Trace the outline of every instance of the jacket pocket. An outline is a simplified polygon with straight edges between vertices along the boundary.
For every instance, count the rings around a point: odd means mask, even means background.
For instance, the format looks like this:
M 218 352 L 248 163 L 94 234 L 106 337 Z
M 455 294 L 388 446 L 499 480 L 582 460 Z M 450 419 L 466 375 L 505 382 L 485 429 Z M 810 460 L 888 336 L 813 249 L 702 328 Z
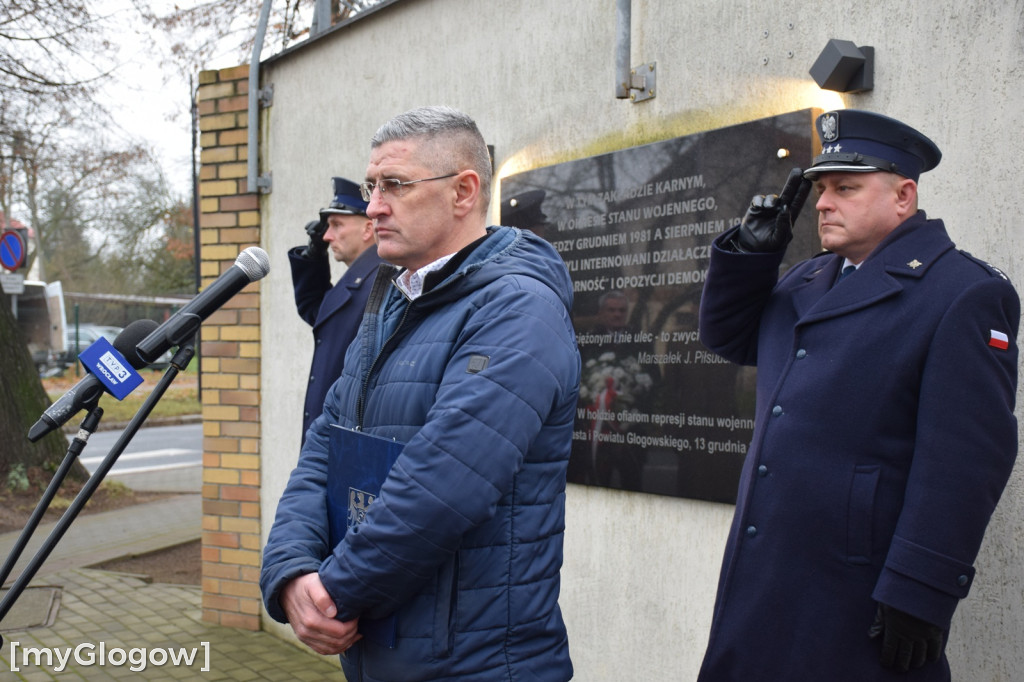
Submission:
M 875 500 L 881 469 L 880 465 L 862 465 L 854 468 L 849 497 L 847 520 L 847 563 L 861 565 L 870 564 L 872 549 L 872 531 L 874 522 Z
M 458 578 L 458 552 L 453 557 L 442 565 L 438 573 L 435 594 L 435 602 L 433 628 L 433 655 L 440 658 L 450 656 L 453 647 L 455 629 L 454 620 L 457 612 Z

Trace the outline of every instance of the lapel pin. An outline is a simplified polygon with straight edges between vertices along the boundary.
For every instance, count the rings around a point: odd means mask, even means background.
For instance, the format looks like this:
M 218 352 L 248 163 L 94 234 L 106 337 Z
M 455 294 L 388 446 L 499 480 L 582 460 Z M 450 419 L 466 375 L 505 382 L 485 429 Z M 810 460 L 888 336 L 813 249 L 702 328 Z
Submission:
M 913 260 L 907 263 L 908 266 L 913 269 L 917 269 L 919 267 L 923 265 L 921 262 L 916 259 Z

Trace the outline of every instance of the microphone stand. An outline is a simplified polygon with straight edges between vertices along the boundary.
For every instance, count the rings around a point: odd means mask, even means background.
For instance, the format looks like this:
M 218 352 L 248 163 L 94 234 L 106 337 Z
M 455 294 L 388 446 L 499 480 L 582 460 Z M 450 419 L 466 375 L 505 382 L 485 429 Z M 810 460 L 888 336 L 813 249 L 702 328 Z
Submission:
M 43 563 L 48 557 L 129 443 L 152 410 L 181 370 L 188 365 L 195 353 L 195 340 L 193 336 L 180 346 L 167 370 L 129 423 L 107 455 L 66 510 L 40 548 L 0 603 L 0 623 L 8 613 Z M 0 644 L 4 641 L 0 635 Z
M 88 412 L 79 429 L 78 433 L 69 446 L 66 455 L 18 538 L 0 572 L 0 587 L 5 583 L 31 537 L 70 470 L 75 460 L 82 452 L 90 435 L 97 429 L 104 410 L 97 405 L 99 395 L 91 406 L 87 406 Z

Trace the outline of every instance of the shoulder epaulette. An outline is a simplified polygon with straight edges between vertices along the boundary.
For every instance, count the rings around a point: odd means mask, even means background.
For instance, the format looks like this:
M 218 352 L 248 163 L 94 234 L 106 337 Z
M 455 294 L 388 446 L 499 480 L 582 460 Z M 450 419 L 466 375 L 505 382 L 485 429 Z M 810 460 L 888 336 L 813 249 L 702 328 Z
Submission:
M 1000 269 L 985 261 L 974 256 L 970 253 L 959 248 L 960 253 L 967 258 L 989 272 L 993 276 L 1009 281 L 1009 277 Z

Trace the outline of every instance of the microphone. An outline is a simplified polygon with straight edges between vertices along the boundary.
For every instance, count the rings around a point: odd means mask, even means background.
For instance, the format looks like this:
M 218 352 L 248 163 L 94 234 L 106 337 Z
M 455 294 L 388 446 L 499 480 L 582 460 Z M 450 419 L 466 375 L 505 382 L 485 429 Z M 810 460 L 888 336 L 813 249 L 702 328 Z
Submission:
M 178 346 L 195 335 L 203 321 L 247 285 L 264 277 L 270 270 L 269 258 L 266 251 L 258 247 L 249 247 L 240 253 L 231 267 L 137 345 L 138 354 L 146 363 L 152 363 L 172 347 Z
M 55 402 L 46 409 L 40 418 L 31 428 L 27 436 L 31 442 L 35 442 L 53 430 L 59 428 L 82 409 L 95 403 L 107 389 L 102 381 L 90 372 Z M 148 319 L 141 319 L 131 323 L 117 335 L 112 345 L 129 363 L 135 369 L 146 367 L 148 363 L 140 357 L 136 350 L 136 344 L 156 328 L 157 323 Z

